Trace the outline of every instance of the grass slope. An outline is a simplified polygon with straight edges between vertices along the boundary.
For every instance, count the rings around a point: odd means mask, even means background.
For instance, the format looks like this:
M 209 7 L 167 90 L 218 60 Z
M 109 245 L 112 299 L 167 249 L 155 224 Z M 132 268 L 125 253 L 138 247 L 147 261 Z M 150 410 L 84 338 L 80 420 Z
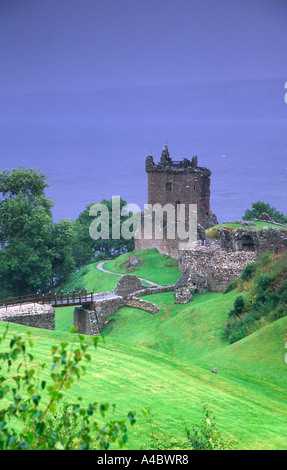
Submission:
M 67 393 L 67 401 L 80 394 L 85 400 L 115 403 L 117 415 L 122 416 L 131 409 L 137 411 L 137 423 L 130 432 L 128 445 L 129 449 L 138 449 L 148 441 L 149 427 L 141 411 L 144 407 L 151 406 L 156 431 L 170 438 L 184 435 L 184 422 L 191 426 L 202 419 L 202 403 L 206 403 L 216 417 L 217 426 L 226 439 L 231 439 L 235 448 L 244 449 L 287 449 L 286 422 L 287 415 L 286 394 L 287 365 L 284 360 L 286 351 L 284 347 L 287 340 L 287 316 L 264 327 L 239 342 L 230 345 L 222 337 L 226 316 L 239 292 L 235 290 L 225 295 L 218 293 L 210 293 L 194 296 L 193 302 L 183 305 L 175 305 L 172 292 L 144 297 L 156 303 L 161 307 L 161 312 L 154 316 L 136 309 L 124 308 L 114 314 L 114 321 L 107 326 L 97 351 L 93 352 L 93 359 L 83 380 Z M 72 322 L 72 310 L 61 308 L 56 311 L 56 332 L 33 329 L 37 353 L 34 360 L 44 361 L 49 355 L 50 346 L 56 342 L 72 338 L 67 332 Z M 176 279 L 180 274 L 171 261 L 152 250 L 136 253 L 144 261 L 133 273 L 162 284 L 167 283 L 166 279 Z M 94 264 L 78 273 L 83 282 L 91 283 L 86 287 L 102 291 L 114 288 L 117 282 L 117 276 L 99 272 Z M 105 264 L 105 268 L 118 267 L 127 259 L 124 254 L 120 259 Z M 12 330 L 25 331 L 24 327 L 11 325 Z M 217 367 L 218 374 L 210 373 L 212 367 Z
M 131 253 L 127 253 L 114 260 L 109 261 L 104 265 L 105 269 L 122 274 L 132 274 L 142 278 L 144 278 L 162 285 L 173 284 L 178 280 L 181 275 L 177 265 L 177 261 L 166 255 L 162 255 L 155 249 L 147 249 L 132 253 L 139 259 L 140 264 L 134 267 L 131 272 L 126 270 L 128 265 L 127 261 L 131 254 Z

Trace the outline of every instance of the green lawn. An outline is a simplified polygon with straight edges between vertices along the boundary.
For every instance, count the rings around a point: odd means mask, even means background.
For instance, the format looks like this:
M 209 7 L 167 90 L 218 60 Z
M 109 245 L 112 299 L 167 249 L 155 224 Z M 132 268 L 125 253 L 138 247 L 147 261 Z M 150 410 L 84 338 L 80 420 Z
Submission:
M 91 351 L 92 359 L 85 377 L 67 393 L 67 401 L 80 394 L 84 400 L 115 403 L 117 416 L 122 416 L 133 410 L 137 411 L 136 423 L 129 433 L 128 448 L 138 449 L 147 442 L 150 430 L 141 410 L 145 407 L 151 407 L 156 432 L 169 437 L 183 436 L 185 422 L 190 426 L 200 421 L 203 415 L 202 404 L 206 404 L 216 418 L 217 426 L 226 439 L 232 441 L 234 447 L 240 449 L 287 449 L 287 410 L 286 397 L 287 365 L 285 361 L 287 334 L 287 316 L 262 328 L 243 340 L 230 345 L 222 337 L 227 314 L 239 292 L 235 290 L 227 294 L 211 293 L 194 296 L 193 302 L 183 305 L 174 304 L 173 292 L 143 297 L 158 304 L 162 311 L 154 316 L 135 309 L 123 308 L 113 315 L 114 321 L 106 327 L 97 351 Z M 68 332 L 73 320 L 73 309 L 58 308 L 56 312 L 56 332 L 32 329 L 36 349 L 35 360 L 42 361 L 47 360 L 51 346 L 56 342 L 72 338 Z M 135 253 L 145 261 L 132 273 L 162 284 L 169 283 L 180 275 L 177 267 L 153 250 Z M 90 283 L 87 287 L 103 291 L 115 287 L 118 277 L 97 271 L 95 264 L 82 271 L 85 282 Z M 112 270 L 112 266 L 119 268 L 125 259 L 124 254 L 121 259 L 106 263 L 105 267 Z M 24 327 L 11 325 L 12 330 L 25 331 Z M 218 374 L 210 373 L 213 367 L 217 368 Z

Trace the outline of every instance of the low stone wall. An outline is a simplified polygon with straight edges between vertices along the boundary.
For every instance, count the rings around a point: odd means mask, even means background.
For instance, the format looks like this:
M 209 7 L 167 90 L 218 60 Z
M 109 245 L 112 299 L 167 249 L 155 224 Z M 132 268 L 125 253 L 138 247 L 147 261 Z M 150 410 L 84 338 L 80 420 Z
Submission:
M 81 334 L 92 335 L 99 335 L 100 333 L 111 320 L 112 315 L 121 308 L 125 306 L 142 310 L 154 315 L 160 312 L 160 308 L 153 303 L 138 298 L 134 293 L 126 298 L 115 295 L 109 298 L 96 300 L 87 308 L 81 306 L 75 307 L 73 324 L 77 328 L 77 332 Z M 152 288 L 147 288 L 150 291 L 158 290 L 162 292 L 164 288 Z M 165 286 L 165 289 L 171 288 L 171 286 Z M 146 289 L 142 291 L 146 293 Z
M 257 254 L 253 252 L 226 252 L 215 244 L 208 247 L 200 247 L 193 251 L 183 251 L 181 258 L 179 261 L 179 268 L 182 273 L 189 271 L 193 271 L 204 276 L 206 280 L 208 291 L 217 292 L 223 292 L 228 285 L 239 276 L 246 265 L 257 260 Z
M 133 293 L 134 296 L 139 297 L 147 295 L 157 294 L 161 293 L 170 292 L 174 291 L 175 287 L 174 285 L 165 285 L 167 286 L 149 287 L 149 286 L 137 291 Z
M 160 307 L 159 307 L 155 304 L 136 297 L 134 297 L 129 299 L 125 301 L 125 306 L 138 309 L 145 311 L 154 315 L 160 312 Z
M 181 304 L 190 302 L 193 298 L 193 293 L 204 294 L 207 288 L 207 283 L 206 278 L 204 275 L 196 273 L 190 270 L 184 273 L 180 278 L 175 285 L 174 298 L 175 304 L 179 303 Z
M 19 306 L 12 306 L 7 308 L 0 308 L 0 320 L 3 321 L 19 324 L 25 326 L 31 327 L 51 330 L 55 330 L 55 310 L 51 305 L 31 304 L 30 303 Z

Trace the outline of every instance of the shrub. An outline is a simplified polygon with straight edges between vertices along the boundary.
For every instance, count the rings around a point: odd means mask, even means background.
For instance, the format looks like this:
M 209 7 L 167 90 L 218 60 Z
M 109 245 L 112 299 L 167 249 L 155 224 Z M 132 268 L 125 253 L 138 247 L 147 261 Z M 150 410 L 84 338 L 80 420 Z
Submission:
M 270 315 L 270 319 L 271 321 L 275 321 L 287 315 L 287 307 L 286 303 L 280 302 L 273 311 L 271 311 Z
M 268 298 L 266 293 L 264 292 L 258 293 L 252 305 L 252 310 L 257 311 L 255 310 L 259 311 L 262 307 L 262 304 L 266 302 Z
M 267 274 L 263 274 L 259 276 L 257 280 L 257 288 L 259 292 L 263 292 L 266 291 L 271 288 L 275 280 L 274 276 Z
M 265 268 L 270 264 L 273 262 L 273 257 L 271 253 L 270 252 L 266 252 L 262 254 L 260 258 L 259 265 L 260 267 Z
M 205 404 L 203 407 L 203 417 L 200 423 L 189 428 L 187 424 L 183 422 L 183 426 L 185 433 L 185 438 L 174 436 L 170 438 L 157 433 L 153 421 L 153 416 L 149 407 L 144 410 L 143 411 L 151 430 L 150 441 L 142 449 L 155 450 L 170 450 L 177 449 L 200 450 L 229 450 L 231 447 L 229 443 L 224 439 L 222 437 L 216 425 L 214 417 L 211 417 L 212 411 L 209 411 Z
M 218 430 L 215 422 L 215 418 L 210 417 L 212 412 L 208 410 L 206 406 L 204 408 L 204 416 L 202 420 L 199 424 L 200 425 L 194 426 L 190 431 L 187 427 L 185 428 L 186 432 L 187 440 L 193 450 L 227 450 L 229 447 L 228 443 L 222 438 Z
M 238 280 L 236 279 L 230 283 L 225 289 L 223 293 L 224 294 L 226 294 L 230 292 L 238 287 Z
M 243 270 L 241 274 L 241 279 L 242 281 L 246 281 L 252 278 L 252 277 L 256 271 L 257 267 L 257 263 L 253 262 L 253 263 L 248 264 Z
M 231 316 L 239 316 L 243 311 L 245 307 L 245 301 L 242 295 L 236 297 L 233 308 L 229 313 L 228 315 Z

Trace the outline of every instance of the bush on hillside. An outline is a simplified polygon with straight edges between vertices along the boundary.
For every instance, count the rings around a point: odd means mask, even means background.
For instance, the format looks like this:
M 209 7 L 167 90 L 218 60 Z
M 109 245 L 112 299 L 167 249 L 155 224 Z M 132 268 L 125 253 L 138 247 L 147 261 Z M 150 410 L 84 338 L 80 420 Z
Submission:
M 233 309 L 230 311 L 228 315 L 231 317 L 232 316 L 237 316 L 241 315 L 245 307 L 245 301 L 242 295 L 238 296 L 237 296 L 235 300 Z
M 271 289 L 272 289 L 272 286 L 275 281 L 276 277 L 274 275 L 266 274 L 261 274 L 257 279 L 257 291 L 261 293 L 266 292 Z
M 230 283 L 225 289 L 223 293 L 226 294 L 230 292 L 238 287 L 238 279 L 236 279 Z
M 254 262 L 246 265 L 242 272 L 240 277 L 242 281 L 246 281 L 250 280 L 256 271 L 257 267 L 257 264 Z
M 224 290 L 224 294 L 226 294 L 230 292 L 238 287 L 244 282 L 248 281 L 252 279 L 256 273 L 257 267 L 257 263 L 253 262 L 246 265 L 242 272 L 240 277 L 231 282 Z
M 265 253 L 258 262 L 248 266 L 242 274 L 241 279 L 249 280 L 252 279 L 253 284 L 248 294 L 244 298 L 242 295 L 236 297 L 233 307 L 228 314 L 224 335 L 231 344 L 245 337 L 265 325 L 287 315 L 287 253 L 279 255 L 272 255 L 269 253 Z

